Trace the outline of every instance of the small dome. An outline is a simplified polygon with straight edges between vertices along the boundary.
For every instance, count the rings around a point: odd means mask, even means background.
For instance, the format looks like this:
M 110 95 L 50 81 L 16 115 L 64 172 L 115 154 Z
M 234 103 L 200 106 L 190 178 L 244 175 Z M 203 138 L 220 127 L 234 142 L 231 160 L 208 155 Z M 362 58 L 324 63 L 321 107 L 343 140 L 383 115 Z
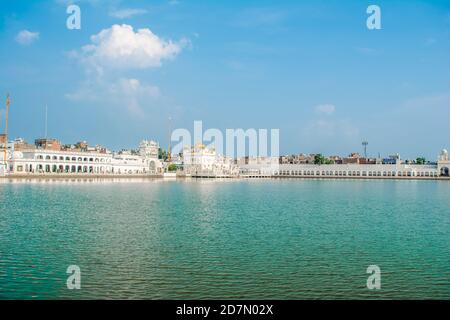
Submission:
M 443 149 L 441 153 L 441 154 L 445 155 L 443 154 L 448 155 L 448 151 L 445 149 Z

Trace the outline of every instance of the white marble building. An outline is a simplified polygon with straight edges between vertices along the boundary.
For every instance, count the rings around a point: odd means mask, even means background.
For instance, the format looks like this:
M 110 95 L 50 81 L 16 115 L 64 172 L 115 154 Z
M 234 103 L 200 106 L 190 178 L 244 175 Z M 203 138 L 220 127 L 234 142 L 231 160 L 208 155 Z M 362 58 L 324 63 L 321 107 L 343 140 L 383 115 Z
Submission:
M 443 149 L 439 157 L 438 164 L 438 169 L 437 167 L 438 173 L 442 176 L 450 177 L 449 176 L 450 164 L 450 160 L 448 152 L 446 149 Z
M 35 175 L 91 175 L 158 175 L 163 173 L 163 166 L 157 155 L 158 144 L 154 142 L 142 141 L 138 154 L 133 154 L 126 152 L 119 153 L 99 152 L 94 149 L 88 149 L 91 151 L 69 150 L 51 150 L 47 149 L 31 148 L 23 150 L 8 150 L 7 172 L 3 169 L 0 174 L 5 175 L 18 175 L 22 176 Z M 156 157 L 155 154 L 155 146 L 156 148 Z
M 259 165 L 253 161 L 240 166 L 240 175 L 243 177 L 309 177 L 326 178 L 326 177 L 335 178 L 428 178 L 449 177 L 450 160 L 447 150 L 443 150 L 439 156 L 437 164 L 434 165 L 430 164 L 426 165 L 406 164 L 398 162 L 397 164 L 334 164 L 326 165 L 304 164 L 280 164 L 277 168 L 268 170 L 267 167 Z
M 192 147 L 185 147 L 183 150 L 183 166 L 186 176 L 199 177 L 231 177 L 239 175 L 239 169 L 232 159 L 224 156 L 218 155 L 214 149 L 211 149 L 202 144 L 198 144 Z

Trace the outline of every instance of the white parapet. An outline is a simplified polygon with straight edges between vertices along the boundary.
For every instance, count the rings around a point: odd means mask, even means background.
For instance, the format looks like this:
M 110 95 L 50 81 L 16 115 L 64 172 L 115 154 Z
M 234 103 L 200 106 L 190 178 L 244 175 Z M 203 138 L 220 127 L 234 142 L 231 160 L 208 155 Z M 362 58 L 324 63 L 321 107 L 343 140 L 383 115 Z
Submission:
M 258 167 L 253 165 L 247 165 L 241 166 L 241 176 L 261 176 L 288 177 L 358 177 L 371 178 L 382 177 L 386 178 L 393 177 L 440 177 L 437 165 L 418 165 L 396 164 L 392 165 L 374 164 L 375 165 L 343 164 L 317 165 L 311 164 L 280 164 L 278 168 L 269 173 L 268 171 L 262 172 L 258 171 Z

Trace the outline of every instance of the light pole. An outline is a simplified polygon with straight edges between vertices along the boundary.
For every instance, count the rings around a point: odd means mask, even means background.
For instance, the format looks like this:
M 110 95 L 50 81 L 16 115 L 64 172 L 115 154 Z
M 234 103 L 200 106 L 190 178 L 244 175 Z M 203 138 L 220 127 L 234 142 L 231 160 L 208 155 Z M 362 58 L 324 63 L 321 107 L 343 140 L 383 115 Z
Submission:
M 364 155 L 367 160 L 367 149 L 368 143 L 367 141 L 363 141 L 362 144 L 364 148 Z

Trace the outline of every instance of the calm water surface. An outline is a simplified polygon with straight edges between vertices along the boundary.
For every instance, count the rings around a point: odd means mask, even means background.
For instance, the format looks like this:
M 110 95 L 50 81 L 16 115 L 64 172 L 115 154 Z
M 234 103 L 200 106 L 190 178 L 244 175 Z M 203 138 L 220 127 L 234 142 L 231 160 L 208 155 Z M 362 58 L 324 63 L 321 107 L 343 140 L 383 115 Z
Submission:
M 416 298 L 423 299 L 450 299 L 450 183 L 445 181 L 281 180 L 251 181 L 169 181 L 156 180 L 128 182 L 70 182 L 0 183 L 0 299 L 98 298 L 167 299 L 318 299 L 341 298 L 374 299 Z M 382 290 L 368 291 L 366 268 L 374 264 L 380 266 L 382 273 Z M 68 265 L 80 265 L 82 276 L 82 290 L 67 290 L 66 285 Z

